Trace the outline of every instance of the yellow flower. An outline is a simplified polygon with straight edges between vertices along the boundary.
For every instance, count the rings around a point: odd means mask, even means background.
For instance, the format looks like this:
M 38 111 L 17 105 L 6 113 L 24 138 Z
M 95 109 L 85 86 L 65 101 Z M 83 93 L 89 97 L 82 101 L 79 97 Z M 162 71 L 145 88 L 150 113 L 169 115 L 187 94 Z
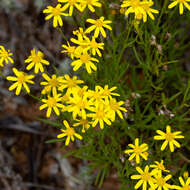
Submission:
M 70 105 L 68 107 L 68 112 L 72 112 L 72 115 L 75 120 L 77 116 L 83 117 L 81 118 L 86 119 L 86 110 L 90 109 L 90 105 L 92 104 L 88 99 L 88 97 L 86 95 L 82 96 L 82 97 L 78 95 L 77 91 L 74 91 L 73 89 L 72 95 L 74 96 L 70 97 L 68 104 L 69 103 Z
M 62 110 L 65 106 L 63 104 L 59 103 L 62 99 L 61 96 L 61 94 L 57 94 L 55 95 L 53 97 L 49 96 L 48 95 L 48 99 L 42 99 L 42 101 L 44 104 L 40 106 L 40 110 L 41 110 L 47 107 L 48 108 L 46 114 L 47 117 L 50 117 L 52 110 L 52 108 L 59 117 L 60 113 L 60 112 L 58 108 L 62 108 Z
M 166 190 L 173 189 L 172 185 L 168 184 L 167 182 L 170 178 L 171 180 L 172 175 L 170 175 L 170 174 L 164 177 L 163 178 L 162 173 L 161 171 L 159 172 L 155 175 L 154 176 L 155 180 L 154 178 L 154 187 L 153 189 L 163 190 L 162 189 Z
M 186 180 L 189 176 L 188 170 L 187 172 L 186 170 L 183 174 L 183 175 Z
M 78 81 L 77 76 L 73 76 L 71 79 L 70 76 L 66 74 L 65 76 L 64 74 L 64 78 L 66 78 L 62 80 L 62 83 L 60 87 L 59 86 L 59 90 L 67 89 L 67 92 L 71 91 L 79 85 L 77 84 L 80 84 L 85 83 L 81 80 L 79 80 Z
M 98 86 L 98 88 L 99 88 L 101 92 L 103 97 L 104 97 L 106 103 L 108 104 L 109 103 L 108 99 L 111 98 L 113 97 L 111 96 L 121 96 L 117 93 L 111 91 L 113 91 L 117 89 L 117 87 L 116 86 L 112 87 L 109 89 L 108 85 L 105 85 L 103 89 L 101 86 Z
M 45 17 L 45 20 L 48 20 L 52 18 L 53 16 L 53 27 L 57 27 L 58 25 L 62 27 L 63 26 L 63 22 L 61 16 L 64 15 L 62 16 L 67 16 L 69 15 L 63 12 L 68 8 L 64 7 L 61 7 L 61 4 L 57 4 L 57 6 L 56 7 L 48 6 L 45 10 L 44 8 L 43 13 L 48 13 L 49 15 Z
M 44 73 L 43 72 L 42 76 L 46 81 L 41 82 L 40 84 L 45 86 L 43 90 L 42 89 L 42 94 L 46 94 L 51 92 L 52 90 L 53 95 L 56 95 L 57 94 L 57 90 L 61 85 L 63 78 L 64 77 L 59 76 L 61 77 L 57 77 L 54 73 L 51 78 L 46 74 Z
M 135 156 L 136 158 L 136 162 L 137 164 L 140 163 L 140 155 L 143 159 L 147 160 L 147 157 L 148 155 L 146 151 L 148 150 L 148 145 L 144 143 L 140 145 L 139 144 L 139 138 L 136 138 L 135 141 L 135 145 L 131 144 L 129 144 L 127 145 L 133 149 L 128 149 L 123 152 L 127 154 L 133 153 L 132 154 L 129 158 L 129 160 L 132 160 Z
M 161 147 L 162 152 L 166 147 L 168 144 L 169 142 L 170 151 L 173 152 L 174 152 L 174 145 L 179 148 L 180 148 L 180 144 L 174 139 L 177 139 L 184 138 L 184 136 L 178 134 L 181 134 L 181 131 L 173 132 L 172 134 L 171 129 L 171 128 L 168 124 L 166 127 L 166 133 L 165 133 L 160 130 L 155 131 L 161 136 L 156 135 L 158 136 L 154 136 L 154 139 L 157 140 L 165 140 Z
M 122 101 L 117 102 L 115 98 L 110 98 L 108 106 L 108 108 L 110 116 L 112 122 L 116 120 L 115 119 L 116 112 L 120 118 L 123 119 L 123 116 L 121 111 L 126 112 L 128 111 L 123 107 L 120 106 L 124 104 L 124 102 Z
M 91 31 L 95 30 L 94 35 L 94 36 L 96 39 L 99 35 L 100 32 L 105 39 L 106 37 L 106 33 L 104 29 L 105 28 L 110 29 L 108 30 L 112 30 L 111 26 L 107 25 L 113 22 L 109 20 L 104 20 L 104 17 L 103 16 L 101 17 L 100 18 L 96 20 L 92 19 L 87 19 L 87 22 L 93 24 L 93 25 L 86 29 L 88 30 L 84 31 L 87 33 L 93 32 Z
M 153 169 L 158 171 L 156 172 L 162 171 L 167 172 L 171 172 L 168 170 L 166 170 L 164 164 L 163 166 L 163 161 L 162 159 L 160 163 L 157 161 L 153 161 L 156 163 L 152 165 L 150 165 L 151 168 L 155 168 Z
M 88 37 L 84 36 L 85 42 L 84 42 L 80 44 L 85 46 L 84 47 L 86 46 L 86 48 L 83 49 L 89 50 L 91 51 L 93 56 L 96 56 L 94 55 L 98 54 L 98 56 L 102 57 L 102 55 L 99 49 L 103 50 L 104 48 L 104 43 L 100 43 L 96 42 L 96 38 L 93 36 L 91 41 Z
M 190 0 L 175 0 L 167 7 L 170 9 L 178 5 L 179 3 L 179 13 L 182 14 L 183 14 L 184 9 L 184 5 L 189 11 L 190 9 L 190 5 L 186 2 L 190 2 Z
M 48 61 L 44 59 L 43 60 L 44 55 L 41 51 L 37 51 L 37 53 L 34 48 L 32 51 L 31 49 L 31 55 L 28 57 L 29 58 L 25 60 L 25 63 L 29 63 L 27 67 L 26 68 L 27 70 L 31 70 L 34 66 L 34 72 L 36 75 L 39 71 L 40 70 L 42 72 L 44 72 L 44 69 L 42 65 L 45 64 L 43 65 L 48 65 L 50 64 L 49 61 Z
M 80 29 L 73 31 L 73 34 L 77 36 L 79 38 L 77 39 L 82 39 L 82 41 L 85 35 L 86 37 L 86 34 L 83 28 L 81 27 L 78 28 Z
M 63 129 L 60 130 L 64 133 L 57 135 L 57 138 L 62 138 L 66 136 L 67 136 L 65 143 L 66 146 L 68 146 L 70 141 L 70 138 L 73 142 L 75 137 L 81 140 L 82 140 L 82 136 L 75 132 L 75 130 L 69 126 L 68 122 L 65 120 L 63 122 L 66 128 L 65 130 Z
M 185 182 L 182 177 L 179 177 L 179 179 L 181 186 L 179 186 L 173 185 L 173 189 L 184 190 L 190 190 L 190 178 L 189 176 Z
M 24 87 L 28 94 L 29 92 L 30 94 L 30 90 L 27 84 L 27 83 L 34 84 L 34 82 L 30 79 L 32 79 L 36 76 L 32 75 L 28 75 L 27 73 L 20 71 L 19 71 L 15 68 L 13 68 L 13 71 L 16 76 L 17 77 L 10 76 L 9 75 L 6 79 L 10 81 L 15 81 L 15 83 L 9 87 L 10 92 L 11 91 L 15 89 L 16 87 L 16 95 L 19 95 L 22 88 L 23 85 Z
M 144 0 L 142 4 L 143 5 L 141 5 L 144 10 L 146 14 L 143 14 L 143 21 L 146 22 L 147 20 L 147 13 L 151 19 L 154 20 L 155 20 L 155 18 L 153 14 L 151 13 L 158 14 L 159 12 L 160 11 L 150 8 L 150 7 L 154 5 L 154 2 L 151 0 Z
M 81 11 L 81 7 L 79 3 L 80 2 L 82 1 L 80 0 L 58 0 L 58 2 L 65 3 L 66 3 L 63 7 L 64 11 L 65 10 L 69 8 L 69 16 L 72 16 L 74 8 L 75 7 L 80 11 Z
M 86 52 L 82 52 L 81 54 L 77 55 L 78 59 L 72 62 L 71 65 L 71 66 L 75 66 L 73 68 L 74 71 L 76 71 L 84 64 L 86 69 L 89 74 L 91 74 L 93 69 L 95 72 L 97 69 L 97 68 L 92 61 L 97 62 L 99 62 L 96 58 L 92 57 Z
M 89 122 L 88 119 L 84 119 L 80 118 L 82 119 L 76 119 L 77 123 L 73 124 L 74 127 L 80 126 L 81 124 L 82 128 L 82 133 L 86 133 L 84 132 L 90 128 L 90 124 L 93 122 Z
M 91 12 L 95 12 L 95 10 L 93 6 L 97 7 L 101 7 L 102 6 L 100 2 L 98 1 L 100 0 L 81 0 L 80 5 L 81 3 L 82 10 L 83 12 L 85 8 L 88 7 L 88 8 Z
M 139 173 L 141 175 L 133 175 L 132 174 L 131 179 L 135 179 L 140 180 L 136 183 L 135 188 L 136 189 L 138 189 L 142 184 L 143 188 L 141 189 L 146 190 L 147 188 L 147 182 L 154 190 L 154 185 L 152 176 L 155 175 L 155 171 L 153 171 L 149 172 L 149 166 L 145 166 L 144 172 L 140 167 L 136 167 L 136 169 Z
M 75 55 L 75 53 L 76 47 L 74 46 L 70 46 L 70 44 L 71 43 L 67 42 L 67 45 L 64 45 L 63 43 L 62 47 L 66 50 L 60 51 L 63 53 L 68 53 L 68 56 L 72 59 L 74 59 Z
M 103 95 L 101 90 L 99 86 L 97 86 L 96 85 L 95 90 L 88 90 L 88 92 L 87 92 L 89 97 L 92 102 L 93 102 L 94 106 L 98 106 L 100 104 L 104 103 L 104 95 Z
M 7 65 L 8 64 L 10 60 L 11 63 L 14 63 L 13 59 L 11 57 L 13 54 L 9 51 L 11 50 L 7 50 L 3 47 L 5 46 L 0 46 L 0 66 L 3 67 L 4 66 L 3 63 L 4 61 Z
M 105 128 L 104 127 L 104 121 L 107 125 L 111 125 L 110 116 L 109 118 L 108 110 L 106 108 L 104 104 L 98 104 L 100 105 L 90 108 L 90 112 L 91 111 L 96 113 L 91 113 L 87 115 L 87 116 L 92 118 L 93 122 L 92 120 L 92 127 L 94 127 L 99 123 L 101 129 Z
M 142 15 L 146 14 L 146 13 L 143 8 L 142 5 L 142 1 L 138 0 L 124 0 L 121 6 L 123 8 L 127 8 L 125 11 L 125 15 L 127 15 L 131 13 L 135 13 L 135 15 L 142 14 Z

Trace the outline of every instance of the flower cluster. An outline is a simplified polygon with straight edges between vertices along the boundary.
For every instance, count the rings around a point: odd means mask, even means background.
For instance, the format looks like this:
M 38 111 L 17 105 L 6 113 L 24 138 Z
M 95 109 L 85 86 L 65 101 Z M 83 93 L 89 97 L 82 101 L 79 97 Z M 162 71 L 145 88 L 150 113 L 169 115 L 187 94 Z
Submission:
M 22 71 L 20 71 L 15 68 L 13 68 L 13 74 L 14 72 L 15 76 L 9 76 L 8 75 L 7 80 L 15 82 L 9 88 L 10 92 L 11 91 L 15 89 L 16 89 L 16 95 L 19 95 L 23 86 L 26 91 L 28 93 L 30 93 L 30 90 L 28 85 L 27 84 L 27 83 L 32 84 L 34 84 L 34 81 L 31 80 L 35 78 L 35 75 L 32 75 Z M 37 53 L 35 49 L 31 50 L 31 55 L 24 61 L 29 65 L 25 68 L 28 70 L 31 70 L 34 66 L 34 73 L 36 74 L 40 72 L 38 71 L 44 72 L 44 69 L 42 64 L 49 65 L 49 63 L 47 60 L 43 59 L 44 55 L 41 51 L 37 51 Z M 11 54 L 7 52 L 8 59 L 13 62 L 13 61 L 9 56 L 13 54 Z
M 97 85 L 94 90 L 88 89 L 88 86 L 81 86 L 84 82 L 76 77 L 78 76 L 69 77 L 71 76 L 67 75 L 57 77 L 53 74 L 50 78 L 45 72 L 42 76 L 43 76 L 46 81 L 40 84 L 44 86 L 42 92 L 42 93 L 47 95 L 47 98 L 42 99 L 43 104 L 40 106 L 40 110 L 47 108 L 46 116 L 49 118 L 53 110 L 57 116 L 61 115 L 59 113 L 67 112 L 71 113 L 73 118 L 75 122 L 73 125 L 74 127 L 78 126 L 82 126 L 82 134 L 91 126 L 95 128 L 98 124 L 102 130 L 104 128 L 105 124 L 109 125 L 116 120 L 116 114 L 123 120 L 123 116 L 122 112 L 127 112 L 127 110 L 121 106 L 125 103 L 122 101 L 117 101 L 114 96 L 121 96 L 117 93 L 113 91 L 117 88 L 115 86 L 110 88 L 107 84 L 103 87 Z M 60 138 L 60 136 L 57 137 Z
M 151 8 L 154 4 L 155 3 L 151 0 L 142 0 L 144 1 L 138 0 L 124 0 L 121 5 L 121 7 L 126 9 L 125 11 L 125 15 L 129 15 L 130 13 L 134 13 L 135 15 L 135 19 L 140 20 L 142 19 L 145 23 L 147 20 L 147 16 L 149 16 L 153 21 L 155 18 L 153 14 L 153 13 L 158 15 L 159 11 Z
M 44 18 L 47 20 L 48 20 L 52 18 L 53 16 L 53 27 L 57 27 L 58 26 L 62 27 L 63 25 L 62 15 L 63 16 L 72 16 L 75 9 L 81 12 L 84 12 L 87 7 L 91 12 L 95 12 L 95 8 L 93 7 L 101 7 L 102 5 L 99 1 L 99 0 L 63 0 L 59 0 L 57 1 L 61 3 L 59 3 L 55 6 L 57 7 L 47 6 L 46 10 L 45 8 L 43 12 L 43 13 L 48 14 L 50 14 Z
M 67 46 L 65 43 L 61 46 L 65 49 L 61 52 L 63 53 L 67 53 L 69 57 L 73 60 L 71 64 L 72 67 L 73 65 L 73 70 L 76 71 L 82 66 L 85 66 L 86 69 L 89 74 L 93 73 L 91 72 L 97 70 L 96 62 L 97 63 L 100 61 L 94 56 L 98 56 L 101 57 L 102 55 L 101 50 L 105 49 L 104 48 L 104 43 L 99 40 L 98 38 L 100 34 L 105 38 L 106 36 L 105 28 L 112 30 L 111 26 L 108 25 L 112 22 L 108 20 L 104 20 L 104 17 L 100 17 L 100 18 L 95 20 L 93 19 L 87 19 L 87 22 L 92 24 L 92 26 L 91 26 L 85 30 L 81 27 L 77 30 L 72 32 L 77 37 L 75 38 L 71 38 L 70 41 L 72 42 L 67 42 Z M 94 30 L 94 34 L 89 36 L 88 35 Z M 75 45 L 70 45 L 72 43 Z
M 144 23 L 145 21 L 146 23 L 148 15 L 152 20 L 155 20 L 155 18 L 153 14 L 157 14 L 160 12 L 157 10 L 152 8 L 153 4 L 154 6 L 154 1 L 152 0 L 124 0 L 121 5 L 121 9 L 120 10 L 121 14 L 130 15 L 128 14 L 132 13 L 135 15 L 135 19 L 139 21 L 142 20 L 143 20 Z M 178 5 L 179 5 L 179 13 L 183 15 L 184 9 L 185 6 L 189 11 L 190 9 L 189 0 L 173 0 L 173 2 L 168 5 L 169 10 L 170 9 Z
M 190 187 L 190 177 L 186 177 L 188 178 L 184 181 L 185 180 L 181 177 L 179 177 L 180 186 L 172 184 L 171 185 L 168 181 L 172 178 L 172 175 L 171 174 L 167 174 L 164 172 L 170 173 L 170 171 L 169 170 L 165 170 L 165 168 L 162 161 L 161 163 L 157 162 L 157 165 L 149 165 L 151 166 L 146 165 L 144 169 L 144 172 L 140 167 L 136 167 L 136 169 L 139 174 L 132 175 L 131 178 L 131 179 L 140 180 L 136 183 L 135 188 L 135 189 L 139 189 L 142 185 L 142 189 L 145 190 L 150 189 L 148 190 L 162 190 L 162 189 L 166 190 L 173 189 L 188 190 Z M 157 169 L 152 169 L 150 172 L 150 168 L 155 168 Z M 148 187 L 149 185 L 149 188 Z
M 4 46 L 0 45 L 0 67 L 3 67 L 5 65 L 3 63 L 5 62 L 7 65 L 9 62 L 14 63 L 13 59 L 11 58 L 12 54 L 10 51 L 11 50 L 6 50 Z
M 189 177 L 185 184 L 181 176 L 179 179 L 182 186 L 183 187 L 181 187 L 167 183 L 167 181 L 171 179 L 173 175 L 167 174 L 169 175 L 164 175 L 164 173 L 170 173 L 170 171 L 166 169 L 163 163 L 162 159 L 161 162 L 155 161 L 155 164 L 149 165 L 151 166 L 146 165 L 144 172 L 140 167 L 136 167 L 137 172 L 138 171 L 139 175 L 132 175 L 131 178 L 132 179 L 140 180 L 135 184 L 135 189 L 137 189 L 142 186 L 143 190 L 149 189 L 150 190 L 154 190 L 159 189 L 157 190 L 168 189 L 189 189 L 190 187 L 190 179 Z M 168 124 L 166 127 L 166 133 L 165 133 L 160 130 L 155 131 L 161 136 L 154 136 L 155 141 L 156 140 L 165 140 L 161 148 L 162 152 L 166 147 L 168 143 L 169 144 L 171 152 L 175 151 L 174 150 L 174 145 L 178 147 L 179 149 L 180 145 L 175 139 L 176 138 L 184 138 L 184 136 L 178 134 L 181 134 L 181 131 L 173 132 L 172 134 L 171 129 L 171 128 Z M 124 151 L 127 154 L 131 154 L 129 158 L 129 161 L 136 157 L 136 163 L 139 164 L 140 162 L 140 157 L 141 157 L 146 160 L 148 156 L 148 152 L 146 152 L 148 149 L 148 145 L 144 143 L 140 145 L 139 144 L 139 140 L 137 137 L 135 140 L 135 144 L 129 144 L 128 146 L 132 148 L 133 149 L 128 149 Z M 149 169 L 152 168 L 150 172 Z M 148 189 L 148 185 L 150 186 Z

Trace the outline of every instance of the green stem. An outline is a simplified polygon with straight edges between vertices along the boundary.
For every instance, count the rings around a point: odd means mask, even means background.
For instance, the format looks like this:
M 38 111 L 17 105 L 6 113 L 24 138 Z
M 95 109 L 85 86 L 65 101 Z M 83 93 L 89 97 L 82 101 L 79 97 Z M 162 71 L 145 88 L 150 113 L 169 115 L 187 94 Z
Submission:
M 65 41 L 69 41 L 68 40 L 61 28 L 58 28 L 58 29 Z

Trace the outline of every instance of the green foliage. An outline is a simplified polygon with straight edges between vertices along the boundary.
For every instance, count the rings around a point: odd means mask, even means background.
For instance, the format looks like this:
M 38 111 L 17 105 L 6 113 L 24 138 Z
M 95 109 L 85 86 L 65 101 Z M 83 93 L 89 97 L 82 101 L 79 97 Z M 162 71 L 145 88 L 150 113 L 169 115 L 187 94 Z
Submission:
M 109 6 L 113 1 L 106 0 L 102 9 L 96 12 L 97 17 L 103 15 L 113 22 L 113 30 L 108 39 L 104 41 L 105 45 L 105 49 L 96 73 L 88 76 L 85 71 L 79 73 L 82 79 L 88 84 L 89 88 L 99 85 L 103 85 L 108 84 L 112 86 L 117 86 L 122 99 L 129 103 L 127 106 L 128 112 L 124 120 L 118 120 L 110 127 L 106 126 L 103 130 L 95 130 L 90 128 L 84 135 L 84 142 L 80 147 L 65 156 L 73 155 L 81 159 L 88 160 L 91 171 L 97 171 L 97 175 L 95 183 L 99 187 L 102 185 L 104 180 L 111 172 L 116 171 L 121 183 L 121 189 L 134 189 L 133 183 L 130 179 L 130 175 L 135 171 L 134 163 L 128 161 L 128 156 L 124 155 L 124 151 L 129 143 L 132 143 L 137 137 L 149 145 L 150 153 L 148 161 L 143 161 L 139 164 L 144 166 L 155 161 L 165 160 L 166 166 L 173 170 L 173 174 L 178 173 L 182 174 L 188 167 L 189 161 L 187 157 L 189 153 L 189 143 L 190 137 L 188 129 L 189 125 L 190 105 L 190 82 L 189 78 L 190 74 L 183 66 L 189 61 L 189 56 L 183 59 L 187 50 L 188 52 L 190 47 L 189 38 L 189 28 L 190 16 L 189 12 L 179 17 L 178 9 L 168 10 L 167 7 L 168 1 L 155 1 L 156 7 L 161 12 L 155 22 L 150 20 L 146 23 L 135 24 L 133 16 L 126 18 L 117 11 L 117 15 L 111 15 Z M 182 131 L 185 136 L 182 147 L 172 154 L 167 150 L 160 152 L 160 144 L 153 140 L 156 130 L 164 130 L 168 123 L 176 130 Z M 86 11 L 81 22 L 78 20 L 79 24 L 84 27 L 84 20 L 90 17 Z M 119 4 L 119 0 L 113 2 Z

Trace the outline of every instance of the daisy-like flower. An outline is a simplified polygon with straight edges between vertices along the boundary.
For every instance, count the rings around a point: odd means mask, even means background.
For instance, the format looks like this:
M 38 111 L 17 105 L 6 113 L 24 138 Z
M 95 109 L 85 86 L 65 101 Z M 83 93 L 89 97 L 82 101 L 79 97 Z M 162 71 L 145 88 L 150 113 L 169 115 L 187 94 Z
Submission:
M 94 61 L 95 62 L 99 62 L 96 58 L 92 57 L 85 51 L 86 52 L 83 52 L 79 55 L 77 55 L 78 59 L 72 62 L 71 65 L 71 66 L 75 66 L 73 68 L 74 71 L 76 71 L 84 64 L 86 69 L 89 74 L 91 74 L 93 69 L 95 72 L 97 69 L 96 65 L 92 62 Z
M 189 175 L 188 171 L 185 171 L 183 174 L 183 176 L 186 180 L 189 176 Z
M 58 0 L 58 2 L 65 3 L 65 5 L 63 7 L 64 11 L 65 10 L 69 8 L 69 16 L 72 16 L 74 8 L 75 7 L 80 11 L 81 11 L 81 7 L 79 3 L 82 1 L 80 0 Z
M 44 86 L 45 86 L 43 90 L 42 89 L 42 94 L 47 94 L 51 92 L 52 90 L 53 95 L 56 95 L 57 94 L 57 90 L 61 85 L 63 78 L 62 76 L 57 77 L 54 73 L 51 78 L 46 74 L 44 73 L 43 72 L 42 76 L 46 81 L 41 82 L 40 84 Z
M 122 8 L 126 8 L 125 13 L 125 15 L 127 15 L 131 13 L 135 13 L 135 15 L 142 14 L 142 15 L 146 14 L 146 13 L 142 6 L 142 1 L 140 0 L 124 0 L 122 4 L 121 5 Z
M 80 39 L 83 39 L 84 37 L 85 35 L 86 37 L 86 33 L 82 27 L 79 27 L 79 29 L 74 31 L 73 30 L 73 34 L 77 36 L 79 40 Z
M 110 116 L 112 122 L 115 121 L 116 112 L 120 118 L 123 119 L 123 116 L 121 111 L 126 112 L 128 111 L 123 107 L 120 107 L 125 103 L 122 101 L 117 102 L 115 98 L 110 98 L 108 106 L 108 108 Z
M 168 180 L 171 179 L 172 175 L 170 175 L 170 174 L 164 177 L 162 176 L 162 172 L 158 172 L 158 173 L 154 175 L 154 189 L 156 190 L 156 189 L 160 190 L 164 189 L 165 190 L 173 189 L 173 186 L 167 183 Z
M 104 127 L 104 121 L 107 125 L 111 125 L 110 117 L 109 116 L 108 111 L 105 106 L 104 104 L 98 104 L 100 105 L 90 108 L 90 112 L 91 111 L 95 113 L 91 113 L 87 115 L 87 116 L 92 118 L 93 122 L 92 120 L 92 127 L 98 126 L 96 125 L 99 123 L 101 129 L 105 128 Z
M 24 87 L 27 93 L 30 93 L 30 90 L 27 84 L 27 83 L 32 84 L 33 84 L 35 83 L 31 80 L 36 76 L 32 75 L 28 75 L 27 73 L 20 71 L 19 71 L 15 68 L 13 68 L 13 71 L 16 76 L 17 77 L 10 76 L 9 75 L 6 79 L 10 81 L 14 81 L 15 83 L 10 86 L 9 89 L 11 91 L 15 89 L 16 87 L 16 95 L 19 95 L 23 85 L 23 87 Z
M 184 190 L 189 190 L 190 188 L 190 178 L 189 176 L 185 182 L 184 179 L 181 177 L 179 177 L 179 181 L 181 185 L 182 186 L 179 186 L 173 185 L 173 189 Z
M 98 86 L 98 88 L 99 88 L 101 92 L 103 97 L 105 98 L 105 102 L 108 103 L 109 103 L 109 98 L 112 98 L 112 96 L 120 96 L 118 93 L 112 92 L 118 88 L 116 86 L 112 87 L 109 89 L 108 85 L 105 85 L 103 89 L 101 86 Z
M 48 6 L 47 7 L 47 8 L 43 10 L 43 14 L 44 13 L 50 14 L 44 18 L 46 19 L 44 20 L 48 20 L 52 18 L 53 16 L 53 26 L 55 29 L 58 25 L 62 27 L 63 26 L 63 22 L 61 16 L 68 16 L 68 14 L 63 12 L 68 8 L 66 7 L 61 7 L 61 4 L 57 4 L 57 6 L 56 7 Z
M 88 37 L 85 36 L 84 38 L 85 40 L 84 44 L 83 42 L 82 45 L 86 46 L 86 50 L 90 50 L 91 51 L 93 56 L 95 56 L 97 53 L 99 57 L 102 57 L 102 52 L 101 54 L 100 49 L 103 50 L 104 48 L 104 43 L 100 43 L 96 42 L 96 38 L 93 36 L 91 41 Z
M 61 51 L 61 53 L 68 53 L 68 56 L 72 59 L 74 59 L 75 55 L 76 46 L 75 48 L 75 46 L 71 46 L 69 42 L 67 42 L 67 45 L 63 44 L 62 47 L 66 50 Z
M 100 2 L 98 1 L 100 0 L 81 0 L 80 4 L 82 8 L 82 10 L 83 12 L 85 8 L 88 7 L 88 8 L 91 12 L 95 12 L 95 10 L 93 6 L 97 7 L 101 7 L 102 6 Z
M 127 154 L 131 154 L 132 152 L 132 154 L 129 158 L 129 160 L 131 160 L 136 157 L 136 163 L 139 164 L 140 162 L 140 155 L 143 159 L 147 160 L 147 157 L 148 153 L 146 152 L 148 149 L 148 145 L 144 143 L 140 145 L 139 144 L 139 138 L 136 138 L 135 140 L 135 144 L 133 145 L 134 144 L 129 144 L 127 145 L 133 149 L 128 149 L 123 152 Z
M 41 51 L 37 51 L 37 53 L 34 48 L 32 51 L 31 49 L 31 54 L 25 61 L 25 63 L 29 63 L 27 67 L 26 68 L 27 70 L 31 70 L 34 66 L 34 72 L 36 75 L 39 71 L 40 70 L 42 72 L 44 72 L 43 63 L 44 65 L 48 65 L 50 64 L 49 61 L 48 61 L 44 59 L 43 60 L 44 55 Z
M 165 169 L 165 167 L 163 163 L 163 160 L 160 161 L 162 162 L 154 161 L 156 163 L 149 166 L 152 168 L 155 168 L 153 169 L 158 171 L 157 172 L 161 171 L 168 172 L 169 174 L 170 171 Z
M 60 113 L 60 112 L 58 108 L 62 108 L 62 110 L 65 106 L 62 104 L 58 102 L 61 102 L 62 100 L 61 94 L 55 94 L 57 95 L 53 95 L 53 97 L 49 96 L 48 97 L 47 99 L 42 99 L 42 101 L 44 104 L 40 106 L 40 110 L 47 108 L 48 108 L 46 114 L 47 117 L 50 117 L 52 110 L 53 109 L 57 116 L 58 115 L 59 117 Z
M 65 119 L 63 122 L 66 128 L 65 130 L 63 129 L 60 130 L 64 133 L 57 135 L 57 138 L 60 138 L 67 137 L 65 143 L 66 146 L 68 146 L 70 142 L 70 140 L 74 141 L 75 137 L 81 140 L 82 140 L 82 136 L 80 134 L 76 133 L 74 129 L 70 127 L 67 121 Z
M 184 10 L 184 5 L 190 12 L 190 6 L 188 2 L 190 2 L 190 0 L 175 0 L 167 7 L 170 9 L 178 5 L 179 3 L 179 11 L 180 15 L 183 14 Z
M 145 167 L 144 172 L 140 167 L 136 167 L 137 172 L 138 170 L 139 175 L 133 175 L 132 174 L 131 179 L 135 179 L 140 180 L 136 183 L 135 188 L 136 189 L 137 189 L 141 186 L 143 186 L 142 190 L 143 188 L 143 190 L 147 190 L 147 185 L 148 183 L 151 187 L 152 188 L 154 189 L 154 185 L 152 176 L 156 174 L 156 172 L 154 171 L 149 172 L 149 167 L 148 165 L 146 166 Z
M 142 4 L 143 5 L 141 5 L 144 10 L 146 14 L 143 14 L 143 21 L 146 22 L 147 20 L 147 15 L 153 20 L 155 20 L 155 18 L 153 14 L 151 13 L 158 14 L 159 12 L 159 11 L 155 9 L 150 8 L 154 5 L 154 2 L 151 0 L 144 0 Z
M 76 119 L 76 122 L 78 123 L 73 124 L 74 127 L 81 126 L 82 126 L 82 133 L 86 133 L 84 132 L 90 128 L 91 121 L 90 123 L 88 120 L 89 119 L 84 119 L 80 118 L 82 119 Z
M 81 80 L 79 80 L 78 81 L 77 76 L 73 76 L 72 78 L 67 74 L 65 75 L 64 76 L 65 79 L 62 80 L 62 83 L 60 87 L 59 86 L 59 90 L 67 89 L 67 92 L 71 91 L 79 85 L 77 84 L 80 84 L 85 83 Z
M 90 105 L 91 105 L 90 101 L 89 101 L 87 96 L 82 96 L 82 97 L 78 95 L 77 91 L 72 90 L 74 91 L 72 93 L 73 95 L 70 99 L 68 103 L 71 104 L 68 107 L 68 112 L 72 112 L 72 115 L 75 120 L 77 116 L 83 117 L 81 118 L 86 119 L 86 109 L 90 109 Z
M 168 144 L 169 142 L 170 151 L 173 152 L 174 152 L 174 145 L 179 148 L 180 148 L 180 144 L 174 139 L 180 139 L 185 137 L 179 134 L 183 133 L 181 131 L 173 132 L 172 134 L 171 129 L 171 128 L 168 124 L 166 127 L 166 133 L 162 132 L 164 131 L 159 130 L 155 131 L 160 135 L 154 136 L 155 141 L 156 140 L 165 140 L 161 147 L 162 152 L 166 147 Z
M 88 96 L 95 106 L 99 106 L 97 105 L 104 103 L 102 104 L 106 103 L 104 101 L 104 95 L 103 97 L 102 92 L 99 86 L 97 86 L 96 85 L 95 90 L 88 90 L 87 95 L 88 93 Z
M 4 66 L 3 63 L 6 62 L 4 63 L 8 64 L 10 60 L 11 63 L 14 63 L 13 59 L 11 57 L 13 54 L 9 51 L 11 50 L 7 50 L 3 47 L 5 46 L 0 46 L 0 66 L 3 67 Z
M 93 32 L 91 31 L 95 30 L 94 35 L 94 36 L 96 39 L 99 35 L 100 32 L 105 39 L 106 37 L 106 33 L 104 29 L 105 28 L 110 29 L 108 30 L 112 30 L 111 26 L 107 25 L 112 23 L 112 21 L 108 20 L 104 20 L 104 17 L 103 16 L 101 17 L 100 18 L 96 20 L 92 19 L 87 19 L 86 21 L 89 23 L 94 24 L 88 28 L 87 29 L 85 32 L 88 33 Z

